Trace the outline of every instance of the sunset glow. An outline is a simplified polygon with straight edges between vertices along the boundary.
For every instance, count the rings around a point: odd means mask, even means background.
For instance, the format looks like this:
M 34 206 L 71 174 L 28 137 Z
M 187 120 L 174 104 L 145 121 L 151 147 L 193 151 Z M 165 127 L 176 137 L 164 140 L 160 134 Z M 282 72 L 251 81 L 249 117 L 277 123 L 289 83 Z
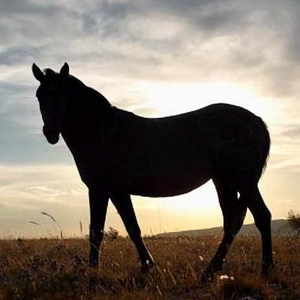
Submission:
M 213 103 L 228 103 L 244 107 L 255 113 L 261 111 L 266 110 L 266 102 L 256 98 L 251 91 L 239 86 L 239 84 L 219 83 L 169 83 L 165 84 L 152 84 L 149 88 L 145 87 L 145 92 L 148 96 L 150 104 L 154 107 L 160 110 L 162 114 L 166 115 L 170 114 L 171 115 L 195 110 Z
M 299 113 L 300 76 L 299 61 L 300 45 L 298 41 L 300 17 L 300 2 L 295 0 L 277 1 L 187 1 L 124 1 L 116 0 L 104 1 L 34 1 L 24 0 L 17 5 L 11 0 L 1 4 L 0 34 L 1 38 L 0 61 L 0 236 L 48 236 L 57 234 L 58 228 L 49 217 L 42 215 L 42 211 L 53 215 L 66 235 L 80 236 L 79 221 L 83 223 L 84 235 L 89 231 L 89 211 L 87 189 L 81 181 L 72 157 L 63 140 L 53 147 L 49 145 L 42 133 L 43 124 L 35 95 L 38 83 L 32 76 L 31 63 L 58 71 L 65 61 L 70 64 L 70 73 L 103 94 L 113 105 L 145 117 L 160 117 L 183 113 L 219 102 L 241 106 L 260 116 L 266 123 L 270 132 L 272 143 L 268 166 L 259 184 L 264 198 L 272 213 L 273 219 L 286 218 L 289 209 L 300 212 L 299 190 L 300 174 L 300 136 Z M 143 234 L 154 234 L 164 231 L 175 231 L 203 228 L 222 225 L 222 216 L 213 182 L 209 181 L 206 185 L 188 194 L 172 198 L 154 199 L 133 196 L 135 208 Z M 125 229 L 114 207 L 110 205 L 105 228 L 114 227 L 126 236 Z M 249 212 L 245 223 L 253 222 Z

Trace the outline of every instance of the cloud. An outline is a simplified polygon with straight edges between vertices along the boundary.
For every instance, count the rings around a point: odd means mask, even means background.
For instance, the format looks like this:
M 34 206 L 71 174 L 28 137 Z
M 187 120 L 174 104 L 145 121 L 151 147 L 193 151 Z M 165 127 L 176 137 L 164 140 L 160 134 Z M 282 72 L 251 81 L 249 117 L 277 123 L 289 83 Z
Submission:
M 30 162 L 35 165 L 42 163 L 48 163 L 53 162 L 66 164 L 74 161 L 67 150 L 63 147 L 61 143 L 56 146 L 52 147 L 47 143 L 43 135 L 40 133 L 31 132 L 29 124 L 22 125 L 22 120 L 18 120 L 19 122 L 13 121 L 9 114 L 0 114 L 0 139 L 1 143 L 0 154 L 0 163 L 9 164 L 26 164 Z
M 36 209 L 45 205 L 59 203 L 71 207 L 82 206 L 80 199 L 87 198 L 87 191 L 84 185 L 81 181 L 76 168 L 72 165 L 68 166 L 64 165 L 55 164 L 24 165 L 1 165 L 0 168 L 1 173 L 0 178 L 0 204 L 9 207 L 16 207 L 26 209 Z
M 69 1 L 59 2 L 23 2 L 17 7 L 14 0 L 12 3 L 5 2 L 2 12 L 8 23 L 1 27 L 13 41 L 3 41 L 4 47 L 0 57 L 0 62 L 14 65 L 35 62 L 42 62 L 42 66 L 53 66 L 59 68 L 64 61 L 68 61 L 80 71 L 95 73 L 101 72 L 102 76 L 117 78 L 129 78 L 133 81 L 138 79 L 186 81 L 224 80 L 235 82 L 241 81 L 257 87 L 270 95 L 293 95 L 298 88 L 297 80 L 291 80 L 285 74 L 292 70 L 291 77 L 295 78 L 299 76 L 298 68 L 293 67 L 293 61 L 297 59 L 297 47 L 294 36 L 298 32 L 296 26 L 299 17 L 296 13 L 299 9 L 295 1 L 289 0 L 283 4 L 283 1 L 240 1 L 232 0 L 224 2 L 218 0 L 210 1 L 137 1 L 133 1 L 88 1 L 85 5 L 75 0 L 76 6 Z M 19 18 L 11 18 L 16 13 Z
M 161 81 L 183 83 L 228 82 L 249 87 L 262 95 L 274 98 L 273 102 L 285 101 L 289 111 L 295 108 L 295 104 L 291 102 L 299 92 L 298 44 L 297 39 L 300 6 L 296 0 L 278 1 L 225 1 L 216 0 L 160 1 L 156 0 L 140 1 L 91 1 L 44 1 L 18 1 L 5 1 L 1 8 L 1 21 L 6 25 L 1 27 L 2 46 L 0 50 L 0 84 L 1 98 L 0 111 L 6 111 L 5 121 L 14 131 L 26 132 L 25 136 L 29 137 L 29 132 L 41 132 L 41 122 L 37 106 L 33 100 L 37 83 L 32 76 L 30 68 L 32 62 L 36 62 L 40 67 L 52 67 L 57 71 L 66 60 L 70 63 L 72 73 L 86 83 L 102 91 L 115 104 L 146 115 L 155 114 L 155 109 L 147 101 L 147 97 L 141 90 L 141 83 L 149 83 Z M 129 104 L 133 98 L 134 105 Z
M 284 138 L 285 137 L 291 139 L 292 141 L 296 141 L 294 140 L 300 137 L 300 126 L 298 125 L 293 125 L 295 126 L 291 126 L 283 131 L 281 134 Z
M 268 169 L 272 174 L 278 171 L 299 173 L 299 137 L 298 114 L 300 107 L 298 96 L 300 91 L 299 51 L 300 45 L 298 39 L 300 15 L 300 5 L 298 0 L 274 1 L 242 0 L 189 0 L 185 1 L 137 0 L 104 0 L 70 1 L 6 0 L 1 3 L 0 34 L 1 38 L 0 57 L 0 204 L 10 216 L 15 211 L 19 217 L 24 213 L 27 219 L 32 216 L 29 211 L 38 212 L 41 204 L 52 213 L 57 209 L 67 214 L 72 204 L 79 207 L 82 187 L 77 171 L 70 153 L 63 143 L 51 148 L 41 134 L 42 122 L 35 94 L 38 83 L 32 76 L 31 66 L 34 61 L 42 68 L 50 67 L 58 71 L 65 61 L 69 62 L 72 74 L 104 94 L 115 105 L 145 116 L 155 116 L 161 113 L 157 107 L 163 101 L 163 107 L 174 107 L 173 91 L 182 90 L 182 107 L 199 107 L 207 103 L 214 102 L 213 95 L 222 83 L 251 90 L 251 96 L 241 99 L 239 103 L 250 102 L 255 111 L 262 111 L 262 117 L 267 120 L 272 137 L 271 157 Z M 204 101 L 197 93 L 191 95 L 189 86 L 211 86 L 212 93 L 206 93 Z M 157 93 L 156 107 L 149 99 L 149 90 L 163 86 L 165 94 Z M 224 102 L 232 103 L 236 101 L 224 96 Z M 72 169 L 72 176 L 64 168 Z M 151 218 L 155 219 L 156 213 L 152 211 Z M 290 198 L 295 198 L 296 192 Z
M 21 165 L 0 165 L 0 236 L 5 238 L 10 237 L 29 236 L 33 237 L 46 236 L 55 236 L 60 233 L 56 225 L 48 218 L 40 214 L 42 210 L 54 216 L 60 225 L 63 231 L 67 235 L 80 235 L 79 228 L 79 221 L 83 222 L 86 230 L 88 230 L 89 219 L 87 190 L 81 182 L 75 166 L 65 166 L 57 164 Z M 36 227 L 29 223 L 29 221 L 37 222 L 40 226 Z
M 29 45 L 23 45 L 19 46 L 13 46 L 7 49 L 0 53 L 0 64 L 3 65 L 12 65 L 16 64 L 17 65 L 22 63 L 26 63 L 33 60 L 33 58 L 40 55 L 41 49 L 38 47 L 33 46 Z

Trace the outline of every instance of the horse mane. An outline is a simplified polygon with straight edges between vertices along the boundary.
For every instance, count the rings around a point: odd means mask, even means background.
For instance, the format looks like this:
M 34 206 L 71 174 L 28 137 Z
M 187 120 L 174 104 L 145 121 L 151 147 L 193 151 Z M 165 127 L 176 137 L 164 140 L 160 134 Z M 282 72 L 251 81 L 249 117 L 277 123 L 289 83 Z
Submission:
M 103 109 L 112 107 L 109 101 L 100 93 L 94 89 L 85 85 L 85 84 L 76 77 L 72 75 L 68 75 L 68 85 L 77 88 L 85 94 L 90 96 L 91 101 L 89 105 L 93 102 L 93 107 L 92 105 L 91 109 L 95 108 L 99 108 L 103 110 Z M 56 72 L 49 68 L 47 68 L 43 70 L 47 80 L 48 79 L 50 80 L 53 79 L 60 74 Z M 78 94 L 75 96 L 79 96 Z M 83 103 L 85 102 L 80 102 Z
M 56 75 L 58 75 L 58 73 L 49 68 L 47 68 L 43 70 L 44 74 L 45 74 L 46 78 L 50 78 Z

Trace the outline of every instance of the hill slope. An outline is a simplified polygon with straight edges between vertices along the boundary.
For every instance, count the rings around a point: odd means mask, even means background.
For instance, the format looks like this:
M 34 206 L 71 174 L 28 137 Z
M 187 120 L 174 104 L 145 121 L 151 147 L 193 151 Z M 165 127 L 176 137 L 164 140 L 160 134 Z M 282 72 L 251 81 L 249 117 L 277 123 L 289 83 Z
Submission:
M 223 228 L 221 227 L 215 227 L 211 228 L 198 230 L 190 230 L 186 231 L 174 232 L 164 233 L 156 235 L 156 237 L 174 237 L 185 236 L 194 238 L 203 236 L 208 235 L 218 235 L 223 233 Z M 272 228 L 272 234 L 275 235 L 294 235 L 298 232 L 297 231 L 291 228 L 288 223 L 288 220 L 282 219 L 278 219 L 280 220 L 273 220 L 271 224 Z M 259 232 L 255 225 L 256 224 L 246 224 L 248 225 L 243 225 L 239 233 L 239 235 L 255 235 L 259 234 Z

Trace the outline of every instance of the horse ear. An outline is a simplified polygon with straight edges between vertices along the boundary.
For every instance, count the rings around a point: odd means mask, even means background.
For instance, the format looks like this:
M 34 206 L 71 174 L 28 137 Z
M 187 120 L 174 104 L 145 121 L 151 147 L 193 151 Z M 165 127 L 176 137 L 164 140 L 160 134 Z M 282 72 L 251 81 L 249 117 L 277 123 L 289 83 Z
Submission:
M 34 76 L 38 81 L 42 82 L 44 80 L 45 76 L 44 74 L 40 69 L 34 62 L 32 66 L 32 71 Z
M 60 75 L 61 75 L 65 78 L 67 78 L 69 75 L 69 66 L 65 61 L 65 64 L 63 66 L 60 71 Z

